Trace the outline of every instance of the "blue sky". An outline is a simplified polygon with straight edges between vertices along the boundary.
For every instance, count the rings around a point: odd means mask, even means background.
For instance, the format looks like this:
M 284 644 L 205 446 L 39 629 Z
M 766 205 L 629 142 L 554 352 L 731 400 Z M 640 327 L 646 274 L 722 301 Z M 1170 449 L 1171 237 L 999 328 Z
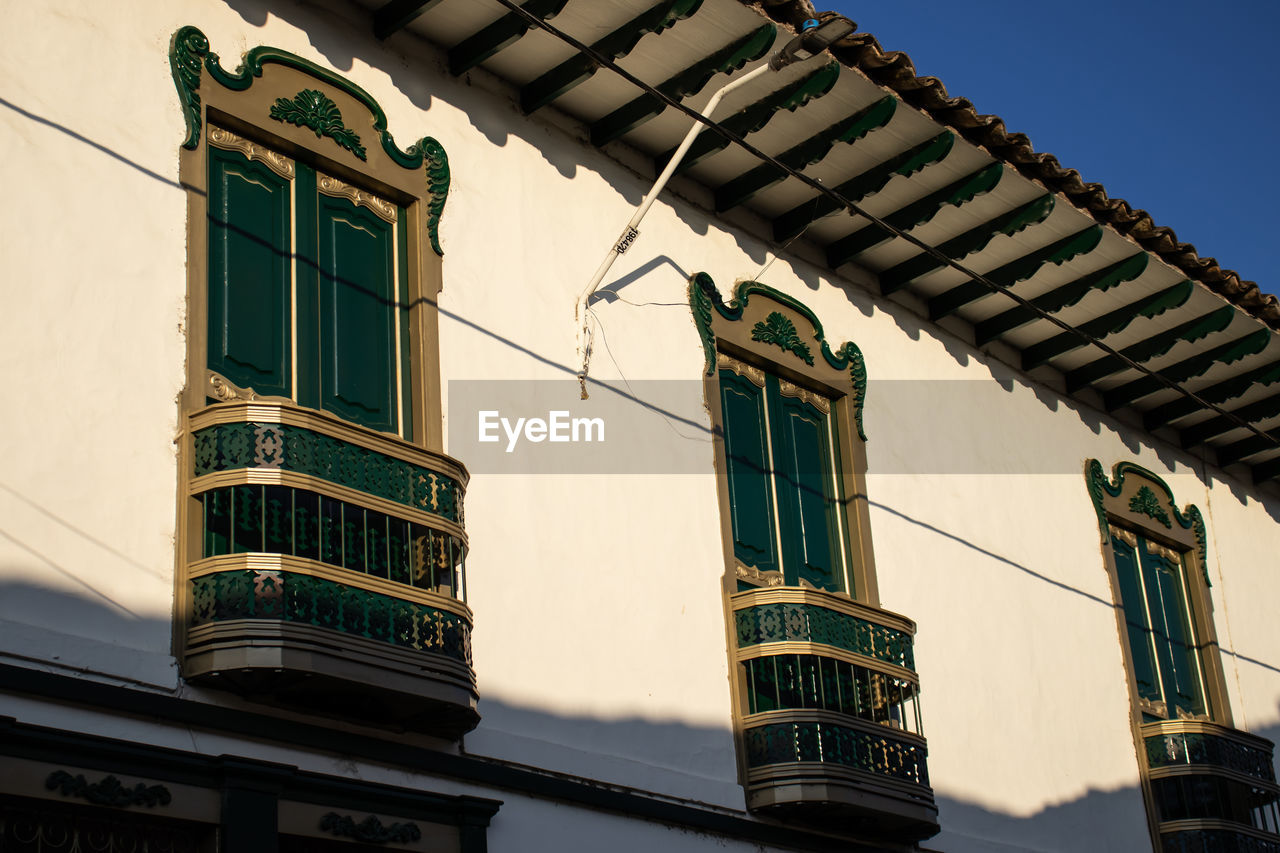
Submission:
M 1280 236 L 1276 208 L 1280 180 L 1275 163 L 1280 150 L 1280 109 L 1271 52 L 1280 27 L 1280 1 L 1222 0 L 1215 4 L 1171 0 L 1155 3 L 1079 0 L 1071 4 L 1013 4 L 986 0 L 865 3 L 848 0 L 815 0 L 817 8 L 838 10 L 857 22 L 859 31 L 873 33 L 886 50 L 904 50 L 912 57 L 918 74 L 940 77 L 951 95 L 969 98 L 980 112 L 1001 115 L 1009 129 L 1029 135 L 1037 151 L 1055 154 L 1065 167 L 1078 169 L 1086 181 L 1103 183 L 1109 194 L 1149 211 L 1157 224 L 1174 228 L 1179 239 L 1280 296 Z

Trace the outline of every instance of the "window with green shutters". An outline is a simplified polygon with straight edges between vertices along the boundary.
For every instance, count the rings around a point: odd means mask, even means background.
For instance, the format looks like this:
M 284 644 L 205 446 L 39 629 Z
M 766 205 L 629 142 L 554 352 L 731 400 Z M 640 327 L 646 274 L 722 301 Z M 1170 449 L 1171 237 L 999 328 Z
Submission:
M 325 410 L 351 422 L 411 440 L 412 387 L 410 383 L 406 211 L 401 206 L 216 127 L 209 134 L 207 367 L 221 381 L 262 396 L 286 397 L 303 406 Z
M 719 383 L 734 557 L 740 565 L 756 574 L 785 584 L 853 594 L 848 582 L 847 533 L 839 499 L 840 462 L 836 420 L 831 416 L 831 400 L 771 373 L 721 356 Z M 740 589 L 751 585 L 740 581 Z
M 1185 555 L 1135 532 L 1111 525 L 1111 545 L 1136 688 L 1139 698 L 1143 720 L 1202 718 L 1210 715 L 1200 660 L 1202 648 L 1193 614 L 1188 605 L 1189 590 Z

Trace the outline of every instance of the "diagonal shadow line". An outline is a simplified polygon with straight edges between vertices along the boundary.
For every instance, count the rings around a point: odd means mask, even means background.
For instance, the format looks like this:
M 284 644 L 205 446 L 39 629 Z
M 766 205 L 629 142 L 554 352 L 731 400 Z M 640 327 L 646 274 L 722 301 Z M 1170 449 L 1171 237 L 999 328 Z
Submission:
M 962 545 L 994 560 L 1014 568 L 1032 577 L 1105 606 L 1109 609 L 1115 610 L 1117 605 L 1110 601 L 1052 578 L 973 543 L 961 537 L 908 515 L 884 504 L 868 499 L 869 505 L 931 532 Z
M 59 516 L 3 482 L 0 482 L 0 489 L 28 506 L 45 517 L 123 561 L 156 577 L 162 579 L 166 576 L 158 572 L 92 535 Z
M 47 126 L 97 150 L 153 179 L 176 189 L 193 189 L 151 170 L 104 145 L 86 137 L 76 131 L 58 123 L 28 111 L 0 97 L 0 105 L 9 109 L 32 121 Z
M 64 576 L 78 584 L 104 602 L 111 608 L 118 610 L 136 620 L 140 619 L 140 616 L 117 602 L 91 585 L 78 575 L 50 559 L 49 557 L 14 537 L 5 530 L 0 529 L 0 537 L 9 541 L 19 548 L 38 559 Z

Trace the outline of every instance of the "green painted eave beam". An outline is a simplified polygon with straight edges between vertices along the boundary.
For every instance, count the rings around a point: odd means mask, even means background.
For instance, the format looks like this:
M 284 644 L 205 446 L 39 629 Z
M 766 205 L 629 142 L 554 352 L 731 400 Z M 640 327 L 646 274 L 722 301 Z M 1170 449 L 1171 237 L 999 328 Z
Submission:
M 1255 386 L 1267 386 L 1280 380 L 1280 360 L 1248 371 L 1208 387 L 1196 391 L 1197 396 L 1209 403 L 1220 404 L 1241 396 Z M 1204 408 L 1195 401 L 1184 397 L 1159 405 L 1146 412 L 1143 417 L 1145 429 L 1151 431 L 1200 411 Z
M 780 154 L 774 158 L 789 168 L 800 170 L 823 159 L 837 143 L 853 144 L 871 132 L 886 126 L 894 114 L 898 101 L 892 96 L 885 96 L 874 103 Z M 715 191 L 716 212 L 723 212 L 747 201 L 756 194 L 784 180 L 788 174 L 784 169 L 765 163 L 722 185 Z
M 766 24 L 697 62 L 655 87 L 660 92 L 668 97 L 678 101 L 697 93 L 718 73 L 729 74 L 742 68 L 746 63 L 763 57 L 776 40 L 777 30 L 772 24 Z M 592 144 L 602 146 L 622 136 L 661 114 L 667 108 L 662 99 L 650 94 L 643 94 L 618 108 L 592 124 L 590 131 Z
M 593 51 L 615 61 L 629 55 L 645 35 L 660 33 L 694 14 L 704 0 L 664 0 L 622 25 L 591 45 Z M 572 57 L 546 72 L 525 86 L 520 93 L 521 107 L 527 113 L 531 113 L 548 104 L 592 77 L 600 67 L 596 60 L 586 54 L 577 53 Z
M 443 0 L 390 0 L 374 12 L 374 32 L 376 37 L 382 41 L 406 26 L 419 16 L 440 4 Z
M 1225 466 L 1230 465 L 1257 454 L 1276 448 L 1276 441 L 1255 434 L 1217 449 L 1217 455 L 1219 466 Z M 1267 431 L 1264 435 L 1274 439 L 1280 439 L 1280 428 Z
M 831 91 L 839 77 L 841 65 L 831 62 L 769 94 L 719 123 L 722 127 L 739 136 L 747 136 L 764 128 L 777 113 L 783 110 L 792 111 Z M 686 171 L 708 157 L 729 146 L 729 140 L 709 130 L 704 130 L 697 137 L 676 169 L 677 174 Z M 677 149 L 673 147 L 656 158 L 655 168 L 660 174 Z
M 1135 280 L 1147 267 L 1149 255 L 1143 252 L 1107 266 L 1030 300 L 1032 306 L 1052 315 L 1076 304 L 1092 291 L 1105 291 L 1120 283 Z M 975 344 L 981 346 L 998 338 L 1004 334 L 1038 319 L 1041 315 L 1031 308 L 1020 305 L 975 324 Z
M 1244 357 L 1256 354 L 1265 348 L 1270 339 L 1270 333 L 1266 328 L 1190 357 L 1157 372 L 1158 376 L 1176 384 L 1180 384 L 1202 375 L 1216 364 L 1230 364 Z M 1143 376 L 1103 393 L 1104 406 L 1110 411 L 1130 405 L 1135 401 L 1166 387 L 1156 376 Z
M 1218 415 L 1179 431 L 1179 441 L 1184 448 L 1190 448 L 1213 439 L 1239 427 L 1235 421 L 1222 415 Z M 1280 395 L 1273 395 L 1240 407 L 1230 413 L 1236 417 L 1248 423 L 1256 423 L 1280 416 Z
M 872 223 L 849 235 L 827 245 L 827 259 L 829 267 L 833 269 L 855 258 L 858 254 L 896 236 L 896 231 L 905 231 L 929 221 L 947 204 L 958 207 L 995 188 L 1004 174 L 1001 164 L 993 163 L 918 199 L 881 218 L 888 227 Z
M 955 136 L 950 131 L 944 132 L 895 155 L 835 187 L 833 191 L 855 203 L 878 192 L 896 175 L 907 177 L 929 165 L 942 161 L 954 148 Z M 780 242 L 790 239 L 803 231 L 816 220 L 842 209 L 840 204 L 827 195 L 817 195 L 776 218 L 773 223 L 774 239 Z
M 1236 314 L 1235 307 L 1227 306 L 1173 327 L 1122 349 L 1120 353 L 1133 362 L 1142 363 L 1165 354 L 1179 341 L 1192 342 L 1226 329 Z M 1065 377 L 1066 391 L 1070 393 L 1128 368 L 1126 363 L 1115 355 L 1108 355 L 1068 372 Z
M 513 12 L 503 16 L 451 48 L 448 53 L 449 70 L 455 76 L 460 75 L 473 68 L 520 40 L 528 32 L 530 25 L 523 17 Z M 554 18 L 567 4 L 568 0 L 528 0 L 520 6 L 524 11 L 542 20 Z
M 1010 236 L 1045 220 L 1054 208 L 1054 197 L 1046 194 L 1028 203 L 1015 208 L 985 222 L 937 246 L 938 250 L 953 260 L 958 260 L 983 249 L 999 234 Z M 879 275 L 882 295 L 890 295 L 900 290 L 912 281 L 944 266 L 943 262 L 928 254 L 921 253 L 884 271 Z
M 1045 246 L 985 274 L 985 278 L 1005 289 L 1032 277 L 1047 263 L 1060 265 L 1080 255 L 1089 253 L 1101 243 L 1103 231 L 1102 226 L 1094 225 Z M 950 315 L 961 308 L 994 293 L 984 283 L 971 280 L 929 299 L 928 306 L 930 319 L 936 321 Z
M 1089 337 L 1101 339 L 1121 331 L 1137 318 L 1153 318 L 1172 308 L 1181 307 L 1189 298 L 1195 287 L 1190 280 L 1185 280 L 1162 291 L 1150 294 L 1111 312 L 1079 325 L 1078 329 Z M 1087 345 L 1086 340 L 1070 332 L 1063 332 L 1024 349 L 1022 355 L 1022 370 L 1030 370 L 1066 353 Z

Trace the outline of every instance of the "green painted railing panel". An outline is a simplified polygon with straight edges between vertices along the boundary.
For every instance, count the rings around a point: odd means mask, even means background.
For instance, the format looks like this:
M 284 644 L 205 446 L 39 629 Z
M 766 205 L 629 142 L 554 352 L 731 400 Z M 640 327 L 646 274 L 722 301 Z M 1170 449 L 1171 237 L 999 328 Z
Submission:
M 1251 746 L 1235 739 L 1203 732 L 1162 732 L 1144 737 L 1148 765 L 1153 768 L 1189 765 L 1206 765 L 1236 772 L 1268 782 L 1276 782 L 1272 751 Z
M 926 760 L 926 751 L 923 747 L 887 735 L 878 735 L 836 724 L 807 721 L 803 722 L 773 723 L 746 729 L 744 733 L 748 767 L 755 768 L 798 762 L 829 764 L 863 771 L 887 778 L 925 786 L 929 784 Z
M 281 424 L 235 423 L 217 425 L 198 430 L 194 435 L 194 476 L 248 468 L 269 468 L 309 475 L 401 504 L 458 523 L 462 523 L 462 487 L 457 481 L 441 473 L 301 427 Z
M 275 620 L 321 628 L 444 656 L 471 666 L 471 624 L 458 614 L 316 577 L 283 571 L 263 570 L 236 570 L 196 577 L 191 582 L 194 626 L 240 619 Z
M 299 557 L 451 596 L 458 596 L 466 546 L 460 539 L 440 530 L 306 490 L 284 486 L 244 485 L 212 489 L 200 495 L 203 519 L 202 558 L 249 552 Z
M 909 669 L 914 671 L 913 638 L 907 633 L 817 605 L 801 603 L 771 603 L 751 606 L 735 612 L 735 629 L 739 648 L 774 642 L 808 642 L 824 644 Z

